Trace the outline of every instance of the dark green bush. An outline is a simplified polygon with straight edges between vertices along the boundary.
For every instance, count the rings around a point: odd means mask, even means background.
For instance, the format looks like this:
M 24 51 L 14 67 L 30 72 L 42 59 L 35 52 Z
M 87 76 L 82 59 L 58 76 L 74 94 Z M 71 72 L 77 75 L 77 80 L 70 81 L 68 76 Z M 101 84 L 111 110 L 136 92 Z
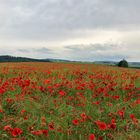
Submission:
M 128 62 L 127 61 L 123 59 L 124 60 L 121 60 L 118 64 L 119 67 L 128 67 Z

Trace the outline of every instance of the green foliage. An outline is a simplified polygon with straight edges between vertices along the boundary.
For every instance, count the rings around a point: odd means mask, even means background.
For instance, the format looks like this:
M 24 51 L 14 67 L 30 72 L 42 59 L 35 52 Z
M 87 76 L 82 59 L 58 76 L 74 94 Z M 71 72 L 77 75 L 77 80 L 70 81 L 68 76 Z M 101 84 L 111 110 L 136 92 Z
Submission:
M 119 67 L 128 67 L 128 62 L 127 61 L 123 59 L 124 60 L 121 60 L 118 64 Z

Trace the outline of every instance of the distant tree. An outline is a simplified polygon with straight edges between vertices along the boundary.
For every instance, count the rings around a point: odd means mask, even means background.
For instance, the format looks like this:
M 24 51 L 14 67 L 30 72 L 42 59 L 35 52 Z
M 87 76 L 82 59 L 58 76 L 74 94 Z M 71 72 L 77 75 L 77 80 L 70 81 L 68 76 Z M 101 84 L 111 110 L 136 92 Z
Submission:
M 124 59 L 122 60 L 118 63 L 119 68 L 120 67 L 128 67 L 128 62 Z

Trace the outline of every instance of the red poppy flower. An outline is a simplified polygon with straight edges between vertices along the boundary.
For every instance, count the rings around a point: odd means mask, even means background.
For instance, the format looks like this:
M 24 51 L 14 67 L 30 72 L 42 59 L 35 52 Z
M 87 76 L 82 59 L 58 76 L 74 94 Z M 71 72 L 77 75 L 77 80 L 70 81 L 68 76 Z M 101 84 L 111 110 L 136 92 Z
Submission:
M 138 98 L 135 102 L 135 104 L 140 104 L 140 98 Z
M 86 118 L 86 114 L 84 112 L 83 114 L 82 112 L 81 117 L 85 119 Z
M 107 137 L 110 137 L 108 138 L 113 139 L 113 135 L 109 133 L 108 135 L 107 133 Z
M 6 101 L 10 103 L 12 103 L 14 100 L 11 98 L 7 98 Z
M 5 91 L 1 86 L 0 89 L 0 94 L 3 94 Z
M 119 110 L 118 113 L 123 119 L 124 117 L 124 111 L 123 110 Z
M 75 119 L 72 121 L 74 125 L 78 125 L 79 123 L 78 119 Z
M 24 120 L 27 120 L 28 118 L 28 116 L 24 116 Z
M 61 92 L 60 90 L 59 95 L 62 97 L 66 95 L 66 92 L 62 91 Z
M 54 126 L 54 125 L 55 124 L 52 123 L 48 124 L 48 129 L 52 131 L 55 129 Z
M 113 97 L 116 101 L 117 100 L 121 97 L 117 95 Z
M 98 124 L 98 126 L 100 129 L 101 130 L 105 130 L 106 128 L 106 124 L 104 122 L 100 122 L 102 123 Z
M 89 139 L 87 140 L 95 140 L 96 139 L 94 134 L 90 134 L 89 137 Z
M 13 130 L 11 126 L 12 125 L 6 125 L 4 128 L 4 130 L 8 131 L 12 131 Z
M 36 131 L 32 131 L 31 133 L 38 136 L 39 135 L 41 135 L 43 133 L 42 130 L 38 130 Z
M 53 88 L 50 84 L 47 88 L 49 89 L 47 90 L 51 90 Z
M 98 140 L 103 140 L 103 137 L 99 137 Z
M 12 132 L 12 136 L 16 137 L 22 133 L 23 131 L 19 128 L 14 128 Z
M 130 117 L 134 123 L 137 123 L 138 122 L 134 114 L 130 114 Z
M 112 129 L 116 129 L 116 124 L 114 123 L 111 124 L 110 125 L 109 123 L 108 128 Z
M 100 121 L 96 121 L 96 123 L 98 126 L 100 130 L 106 130 L 107 126 L 106 123 Z
M 42 130 L 42 133 L 46 136 L 48 136 L 48 130 Z
M 96 105 L 100 105 L 100 102 L 98 101 L 97 100 Z
M 61 133 L 62 132 L 62 128 L 60 126 L 57 130 L 57 132 Z
M 45 85 L 51 82 L 51 79 L 45 79 L 44 82 Z
M 116 126 L 115 119 L 112 119 L 111 124 L 108 125 L 108 128 L 111 129 L 116 129 Z
M 26 111 L 27 110 L 22 110 L 21 113 L 22 116 Z

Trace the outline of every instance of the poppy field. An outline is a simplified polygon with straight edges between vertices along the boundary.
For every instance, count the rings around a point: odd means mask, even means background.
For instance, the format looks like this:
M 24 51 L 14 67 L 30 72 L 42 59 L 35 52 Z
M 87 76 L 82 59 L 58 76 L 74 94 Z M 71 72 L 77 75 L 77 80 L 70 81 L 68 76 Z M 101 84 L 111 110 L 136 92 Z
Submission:
M 140 138 L 140 70 L 136 69 L 129 69 L 91 64 L 75 63 L 38 63 L 29 62 L 27 63 L 1 63 L 0 66 L 0 140 L 139 140 Z

